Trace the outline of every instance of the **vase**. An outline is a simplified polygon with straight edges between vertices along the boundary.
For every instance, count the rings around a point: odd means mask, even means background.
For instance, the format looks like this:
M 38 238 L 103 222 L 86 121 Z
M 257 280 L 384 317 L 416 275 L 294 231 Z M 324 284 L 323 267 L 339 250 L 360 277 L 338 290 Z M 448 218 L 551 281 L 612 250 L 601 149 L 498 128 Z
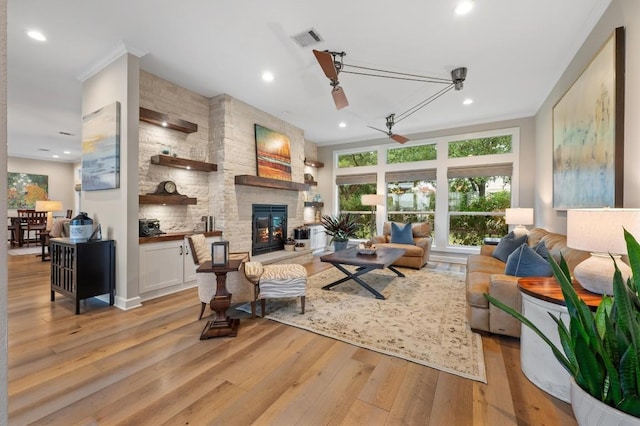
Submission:
M 296 246 L 292 245 L 285 244 L 284 246 L 284 250 L 287 251 L 294 251 L 295 247 Z
M 607 426 L 611 425 L 622 426 L 636 426 L 640 425 L 640 418 L 635 417 L 625 413 L 598 400 L 585 391 L 571 377 L 570 384 L 571 403 L 574 415 L 579 425 L 584 426 Z
M 348 241 L 334 241 L 334 251 L 338 251 L 343 250 L 347 248 Z

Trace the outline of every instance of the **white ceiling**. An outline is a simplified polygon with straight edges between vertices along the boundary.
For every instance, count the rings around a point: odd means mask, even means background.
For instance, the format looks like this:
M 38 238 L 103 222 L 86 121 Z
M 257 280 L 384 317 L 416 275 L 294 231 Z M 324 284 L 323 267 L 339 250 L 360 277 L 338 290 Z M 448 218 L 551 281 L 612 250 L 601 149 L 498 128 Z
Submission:
M 342 1 L 262 0 L 102 0 L 8 0 L 8 155 L 52 160 L 54 154 L 61 155 L 57 161 L 77 161 L 80 157 L 81 123 L 81 79 L 115 53 L 126 49 L 141 56 L 140 68 L 208 97 L 226 93 L 303 129 L 307 139 L 322 145 L 385 137 L 367 126 L 383 128 L 385 115 L 404 112 L 443 86 L 342 74 L 340 80 L 351 106 L 337 112 L 331 97 L 329 84 L 310 49 L 346 51 L 345 63 L 446 78 L 454 67 L 466 66 L 469 70 L 463 91 L 450 92 L 394 126 L 395 133 L 404 134 L 509 118 L 531 116 L 535 113 L 611 0 L 476 0 L 476 7 L 466 17 L 452 14 L 457 0 Z M 303 49 L 290 36 L 314 27 L 325 41 Z M 40 43 L 27 37 L 26 30 L 39 29 L 49 40 Z M 274 73 L 276 79 L 267 85 L 260 77 L 266 69 Z M 464 98 L 473 98 L 473 105 L 462 106 Z M 348 125 L 344 129 L 337 126 L 342 120 Z

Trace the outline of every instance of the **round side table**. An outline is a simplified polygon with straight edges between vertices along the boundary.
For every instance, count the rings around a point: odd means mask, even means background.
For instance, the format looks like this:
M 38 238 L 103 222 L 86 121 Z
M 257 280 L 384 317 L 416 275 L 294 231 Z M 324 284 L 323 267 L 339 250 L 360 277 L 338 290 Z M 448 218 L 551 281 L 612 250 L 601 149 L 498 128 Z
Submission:
M 541 389 L 557 398 L 570 403 L 570 376 L 557 360 L 545 342 L 536 334 L 526 326 L 522 325 L 520 342 L 521 356 L 521 368 L 526 377 L 533 383 Z M 522 296 L 522 305 L 523 315 L 530 320 L 562 351 L 556 324 L 549 315 L 550 312 L 568 325 L 569 317 L 560 286 L 554 277 L 528 277 L 518 279 L 518 286 Z M 602 295 L 589 292 L 574 280 L 574 287 L 579 297 L 588 305 L 591 310 L 595 311 L 601 300 Z

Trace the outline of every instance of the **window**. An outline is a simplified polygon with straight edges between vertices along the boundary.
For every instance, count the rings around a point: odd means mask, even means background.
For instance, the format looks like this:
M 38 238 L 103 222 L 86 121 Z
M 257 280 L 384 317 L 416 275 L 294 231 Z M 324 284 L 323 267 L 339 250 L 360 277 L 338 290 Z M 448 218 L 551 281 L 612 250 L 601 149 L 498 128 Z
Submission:
M 378 164 L 378 155 L 377 151 L 370 151 L 368 152 L 359 152 L 344 154 L 338 156 L 338 168 L 360 167 L 363 166 L 374 166 Z
M 512 135 L 505 135 L 501 136 L 496 136 L 455 141 L 448 144 L 448 158 L 457 158 L 497 154 L 512 153 Z
M 437 158 L 437 144 L 428 144 L 426 145 L 413 146 L 396 148 L 389 148 L 387 151 L 387 164 L 392 164 L 414 162 L 418 161 L 433 160 Z
M 436 169 L 429 169 L 427 170 L 421 170 L 402 172 L 386 172 L 385 177 L 387 196 L 387 220 L 406 223 L 421 222 L 429 222 L 433 231 L 433 224 L 435 215 L 436 197 Z
M 448 205 L 449 215 L 449 245 L 457 245 L 470 246 L 481 245 L 484 237 L 496 237 L 505 235 L 508 231 L 504 219 L 504 209 L 511 206 L 511 186 L 512 164 L 497 164 L 484 166 L 453 167 L 448 169 L 449 201 Z
M 358 230 L 356 233 L 357 238 L 366 239 L 371 237 L 372 212 L 370 207 L 361 205 L 361 196 L 367 194 L 376 194 L 376 182 L 377 178 L 376 174 L 363 174 L 361 175 L 355 175 L 337 176 L 336 181 L 338 192 L 338 209 L 340 214 L 345 213 L 350 213 L 356 217 L 359 224 Z

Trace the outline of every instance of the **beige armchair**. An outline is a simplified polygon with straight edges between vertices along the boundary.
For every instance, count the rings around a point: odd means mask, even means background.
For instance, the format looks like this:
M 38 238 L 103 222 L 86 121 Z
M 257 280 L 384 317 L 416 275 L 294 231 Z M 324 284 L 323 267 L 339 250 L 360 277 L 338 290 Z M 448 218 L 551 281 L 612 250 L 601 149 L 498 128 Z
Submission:
M 415 245 L 407 244 L 401 244 L 391 243 L 391 222 L 385 222 L 383 228 L 383 235 L 374 237 L 372 240 L 377 247 L 386 247 L 401 248 L 407 250 L 403 256 L 393 263 L 394 266 L 400 266 L 418 269 L 422 268 L 428 261 L 432 242 L 430 225 L 425 222 L 412 223 L 412 232 Z
M 255 300 L 254 293 L 254 284 L 248 281 L 243 271 L 245 262 L 250 262 L 250 252 L 239 252 L 237 253 L 229 253 L 229 259 L 239 259 L 243 261 L 239 273 L 231 273 L 227 274 L 226 287 L 231 296 L 231 303 L 248 302 L 252 302 Z M 202 318 L 206 305 L 209 304 L 216 292 L 217 286 L 216 278 L 215 274 L 201 273 L 196 274 L 198 291 L 198 295 L 201 302 L 201 308 L 198 320 Z M 205 235 L 201 234 L 188 235 L 188 239 L 194 264 L 199 265 L 211 259 L 210 245 L 206 243 Z

